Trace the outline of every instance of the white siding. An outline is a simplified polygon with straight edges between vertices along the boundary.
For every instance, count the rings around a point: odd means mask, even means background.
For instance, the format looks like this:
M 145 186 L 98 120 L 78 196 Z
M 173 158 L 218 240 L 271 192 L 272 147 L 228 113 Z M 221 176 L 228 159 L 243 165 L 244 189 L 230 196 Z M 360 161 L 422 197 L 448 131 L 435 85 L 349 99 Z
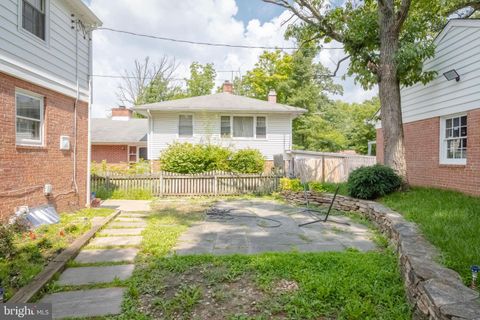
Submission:
M 291 149 L 291 122 L 292 116 L 289 114 L 257 114 L 260 116 L 266 116 L 267 120 L 267 139 L 226 139 L 220 137 L 220 115 L 230 115 L 227 113 L 193 113 L 193 137 L 189 138 L 178 138 L 178 125 L 179 113 L 167 112 L 152 112 L 152 118 L 150 121 L 150 130 L 148 138 L 149 152 L 149 159 L 153 160 L 158 159 L 161 151 L 168 147 L 168 145 L 174 142 L 207 143 L 212 143 L 235 149 L 251 148 L 260 150 L 267 160 L 273 160 L 273 155 L 282 154 L 286 151 Z
M 438 40 L 435 57 L 425 63 L 424 69 L 438 71 L 437 77 L 431 82 L 426 85 L 419 84 L 401 89 L 403 119 L 405 123 L 434 117 L 463 112 L 473 109 L 480 108 L 480 23 L 476 21 L 470 21 L 462 22 L 452 21 L 450 26 L 441 34 Z M 461 78 L 459 82 L 446 80 L 442 73 L 454 69 L 460 74 Z
M 88 34 L 85 40 L 82 33 L 78 33 L 78 54 L 76 54 L 76 31 L 71 29 L 71 16 L 72 12 L 62 0 L 46 0 L 46 42 L 39 39 L 22 29 L 19 17 L 21 0 L 1 0 L 0 5 L 0 71 L 74 97 L 76 93 L 76 68 L 78 55 L 78 75 L 81 92 L 80 97 L 85 100 L 88 98 L 89 48 Z

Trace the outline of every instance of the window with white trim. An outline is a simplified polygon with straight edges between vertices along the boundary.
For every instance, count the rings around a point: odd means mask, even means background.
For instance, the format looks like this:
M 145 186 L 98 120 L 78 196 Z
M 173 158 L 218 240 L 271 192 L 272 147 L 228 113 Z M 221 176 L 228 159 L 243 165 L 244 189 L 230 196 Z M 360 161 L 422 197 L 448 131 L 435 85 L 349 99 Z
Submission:
M 191 115 L 179 115 L 179 132 L 178 130 L 179 137 L 192 137 L 193 135 L 193 116 Z
M 232 137 L 231 136 L 231 117 L 229 116 L 221 116 L 221 137 L 226 138 Z
M 262 116 L 257 116 L 256 119 L 256 138 L 259 139 L 266 139 L 266 117 Z
M 253 138 L 254 136 L 254 117 L 252 116 L 233 116 L 233 137 L 238 138 Z
M 16 143 L 20 145 L 32 145 L 39 146 L 43 145 L 43 141 L 44 103 L 43 97 L 34 94 L 30 94 L 16 91 Z
M 446 164 L 466 164 L 467 154 L 467 115 L 456 115 L 442 118 L 441 129 L 441 149 L 440 162 Z
M 220 134 L 222 138 L 249 138 L 266 139 L 267 133 L 266 123 L 267 123 L 265 116 L 220 116 Z
M 22 0 L 22 28 L 43 40 L 45 40 L 45 0 Z

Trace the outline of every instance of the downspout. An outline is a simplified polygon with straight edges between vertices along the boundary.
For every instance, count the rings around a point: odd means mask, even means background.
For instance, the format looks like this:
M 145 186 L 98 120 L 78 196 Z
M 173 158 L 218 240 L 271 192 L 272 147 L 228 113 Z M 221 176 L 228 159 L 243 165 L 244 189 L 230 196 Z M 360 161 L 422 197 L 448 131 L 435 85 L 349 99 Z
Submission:
M 87 131 L 88 129 L 87 138 L 87 179 L 86 202 L 86 207 L 90 207 L 91 201 L 91 108 L 93 101 L 93 80 L 91 76 L 93 72 L 92 45 L 92 31 L 90 31 L 88 41 L 88 48 L 89 70 L 88 80 L 89 86 L 89 92 L 88 115 L 88 120 Z
M 75 24 L 75 61 L 76 63 L 75 67 L 76 87 L 76 99 L 74 105 L 74 130 L 73 163 L 73 181 L 75 193 L 79 194 L 78 193 L 78 187 L 76 179 L 77 165 L 76 159 L 77 155 L 77 107 L 79 99 L 79 86 L 78 65 L 78 19 Z

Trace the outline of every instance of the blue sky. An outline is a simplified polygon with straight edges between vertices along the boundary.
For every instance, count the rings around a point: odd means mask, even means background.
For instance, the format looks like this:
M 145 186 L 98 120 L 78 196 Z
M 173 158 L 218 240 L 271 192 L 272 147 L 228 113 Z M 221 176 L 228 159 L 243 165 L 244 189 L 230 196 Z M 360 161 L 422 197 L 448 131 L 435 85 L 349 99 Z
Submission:
M 241 20 L 245 23 L 253 19 L 258 19 L 263 23 L 269 21 L 275 17 L 279 16 L 284 10 L 282 7 L 271 4 L 266 3 L 260 0 L 236 0 L 238 11 L 236 17 L 237 19 Z

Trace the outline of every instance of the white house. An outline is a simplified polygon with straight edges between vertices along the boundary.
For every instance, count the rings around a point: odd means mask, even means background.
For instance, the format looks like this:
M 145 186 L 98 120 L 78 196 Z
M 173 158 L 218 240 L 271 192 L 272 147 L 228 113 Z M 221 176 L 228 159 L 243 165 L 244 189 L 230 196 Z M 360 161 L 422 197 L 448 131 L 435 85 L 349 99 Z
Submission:
M 402 88 L 401 93 L 402 114 L 404 126 L 408 180 L 413 185 L 430 186 L 453 189 L 480 196 L 480 19 L 454 19 L 449 22 L 435 40 L 436 49 L 434 57 L 424 62 L 424 70 L 437 72 L 435 79 L 427 84 L 418 83 L 412 86 Z M 377 129 L 377 160 L 383 161 L 383 147 L 382 128 Z
M 292 148 L 292 120 L 307 110 L 276 103 L 276 94 L 271 92 L 267 101 L 258 100 L 232 94 L 232 83 L 226 82 L 222 93 L 143 105 L 135 107 L 135 111 L 147 116 L 149 120 L 148 141 L 148 160 L 158 159 L 162 151 L 174 142 L 211 143 L 238 149 L 251 148 L 260 150 L 266 159 L 272 161 L 275 155 L 283 155 Z
M 1 0 L 0 5 L 0 189 L 0 220 L 18 211 L 45 205 L 54 206 L 60 211 L 83 207 L 88 201 L 88 127 L 92 61 L 92 31 L 102 23 L 82 0 Z

